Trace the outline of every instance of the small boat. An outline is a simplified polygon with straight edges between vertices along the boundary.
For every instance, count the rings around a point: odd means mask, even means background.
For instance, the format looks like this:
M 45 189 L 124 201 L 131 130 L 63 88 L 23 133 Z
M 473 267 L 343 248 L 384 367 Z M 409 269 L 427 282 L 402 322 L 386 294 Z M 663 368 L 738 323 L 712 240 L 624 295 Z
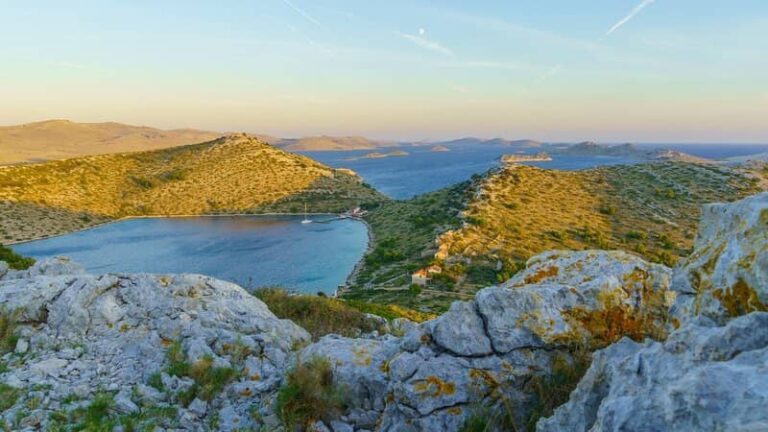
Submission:
M 308 218 L 307 213 L 307 207 L 305 202 L 305 205 L 304 218 L 301 222 L 301 224 L 307 224 L 312 223 L 312 220 Z

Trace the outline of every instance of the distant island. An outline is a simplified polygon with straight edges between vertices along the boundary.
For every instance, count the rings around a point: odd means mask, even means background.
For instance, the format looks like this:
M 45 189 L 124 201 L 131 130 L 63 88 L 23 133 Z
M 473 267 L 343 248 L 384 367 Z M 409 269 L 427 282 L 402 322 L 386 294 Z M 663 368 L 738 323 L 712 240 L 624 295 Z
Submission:
M 435 145 L 429 150 L 432 152 L 449 152 L 450 150 L 450 149 L 442 145 Z
M 600 144 L 590 141 L 579 143 L 560 149 L 555 149 L 559 154 L 570 156 L 597 156 L 622 157 L 648 161 L 658 161 L 681 162 L 704 164 L 711 164 L 716 162 L 711 160 L 695 156 L 685 153 L 668 149 L 640 149 L 636 145 L 629 143 L 617 145 L 606 145 Z
M 354 157 L 346 158 L 347 161 L 352 161 L 362 159 L 379 159 L 391 157 L 399 157 L 408 156 L 410 153 L 400 150 L 395 150 L 386 153 L 376 152 L 371 152 L 359 157 Z
M 536 154 L 531 155 L 523 154 L 506 154 L 501 156 L 500 161 L 505 164 L 517 163 L 522 162 L 537 162 L 552 161 L 552 157 L 547 153 L 545 152 L 541 152 Z
M 383 147 L 393 147 L 395 143 L 375 141 L 364 137 L 356 136 L 335 137 L 331 136 L 316 136 L 314 137 L 306 137 L 294 139 L 275 139 L 269 142 L 276 147 L 289 151 L 337 151 L 360 150 L 371 150 Z

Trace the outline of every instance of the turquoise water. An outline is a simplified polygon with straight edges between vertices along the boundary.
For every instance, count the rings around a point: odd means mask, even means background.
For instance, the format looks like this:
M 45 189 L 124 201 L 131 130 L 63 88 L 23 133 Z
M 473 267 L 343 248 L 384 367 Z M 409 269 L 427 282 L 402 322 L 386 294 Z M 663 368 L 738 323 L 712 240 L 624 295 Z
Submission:
M 232 216 L 211 218 L 137 219 L 120 222 L 69 235 L 13 246 L 20 253 L 38 258 L 62 255 L 69 256 L 93 273 L 115 272 L 200 273 L 235 282 L 248 287 L 277 285 L 307 293 L 323 292 L 330 293 L 344 281 L 364 252 L 367 244 L 366 227 L 361 223 L 350 220 L 302 225 L 299 217 Z M 376 188 L 394 198 L 402 199 L 464 181 L 497 165 L 500 155 L 521 150 L 503 146 L 485 146 L 452 146 L 450 152 L 430 152 L 428 147 L 408 147 L 409 156 L 380 159 L 346 159 L 361 156 L 369 151 L 333 152 L 311 152 L 305 154 L 329 165 L 354 169 Z M 637 163 L 636 160 L 611 157 L 555 157 L 554 161 L 530 164 L 546 168 L 573 170 L 602 165 Z M 757 146 L 693 146 L 679 149 L 704 157 L 725 157 L 733 155 L 735 151 L 754 152 L 762 149 Z M 529 154 L 541 149 L 524 149 Z
M 12 248 L 22 254 L 39 258 L 64 255 L 83 265 L 91 273 L 122 272 L 174 273 L 199 273 L 238 283 L 246 287 L 272 286 L 277 285 L 307 293 L 325 292 L 332 293 L 338 285 L 342 284 L 364 252 L 367 244 L 366 225 L 352 220 L 337 220 L 327 223 L 300 224 L 302 217 L 286 216 L 233 216 L 229 217 L 208 217 L 132 219 L 58 237 L 16 245 Z M 329 219 L 329 216 L 314 216 L 316 220 Z

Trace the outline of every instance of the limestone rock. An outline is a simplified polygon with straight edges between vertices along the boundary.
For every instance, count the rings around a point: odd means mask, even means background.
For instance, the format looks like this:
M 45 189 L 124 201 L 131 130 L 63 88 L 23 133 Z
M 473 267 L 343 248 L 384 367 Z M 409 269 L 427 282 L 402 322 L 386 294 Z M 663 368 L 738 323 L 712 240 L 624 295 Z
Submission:
M 642 335 L 663 328 L 665 315 L 671 299 L 668 292 L 671 270 L 663 266 L 650 264 L 635 256 L 621 252 L 584 251 L 580 252 L 551 252 L 532 258 L 527 269 L 503 286 L 482 289 L 473 301 L 454 303 L 448 312 L 432 321 L 405 327 L 401 338 L 352 339 L 328 336 L 304 349 L 299 356 L 303 361 L 315 356 L 327 357 L 334 369 L 334 381 L 350 393 L 350 409 L 343 421 L 357 428 L 386 431 L 457 430 L 478 406 L 493 407 L 501 403 L 500 393 L 514 401 L 516 417 L 520 423 L 535 402 L 524 386 L 533 377 L 547 375 L 555 361 L 572 361 L 567 347 L 574 342 L 593 341 L 604 345 L 625 334 Z M 591 327 L 582 323 L 578 318 L 602 318 L 602 313 L 631 320 L 637 317 L 636 326 Z
M 292 322 L 276 318 L 262 302 L 236 285 L 200 275 L 109 274 L 98 276 L 83 273 L 82 268 L 62 258 L 38 263 L 27 271 L 8 273 L 0 282 L 0 307 L 18 312 L 20 331 L 28 345 L 26 353 L 20 352 L 12 370 L 0 374 L 0 380 L 13 382 L 23 389 L 41 388 L 39 412 L 43 430 L 48 421 L 48 415 L 62 405 L 62 399 L 72 393 L 88 400 L 98 391 L 112 392 L 117 412 L 128 414 L 139 410 L 138 402 L 154 405 L 167 398 L 164 394 L 146 385 L 150 375 L 161 372 L 166 365 L 166 350 L 175 341 L 179 341 L 189 362 L 211 359 L 211 367 L 232 367 L 243 372 L 246 364 L 259 370 L 241 375 L 210 402 L 214 409 L 205 409 L 199 402 L 179 411 L 179 424 L 223 412 L 220 429 L 259 427 L 248 414 L 253 407 L 271 404 L 271 391 L 279 385 L 284 364 L 270 359 L 284 360 L 294 345 L 309 341 L 310 335 Z M 192 386 L 192 379 L 175 377 L 162 372 L 160 380 L 167 394 L 174 395 Z M 19 411 L 25 411 L 27 395 L 0 416 L 9 425 Z M 253 381 L 272 383 L 247 393 L 230 390 Z M 261 373 L 269 374 L 262 380 Z
M 437 320 L 432 333 L 433 340 L 439 346 L 459 356 L 479 356 L 491 354 L 492 350 L 490 341 L 484 330 L 483 320 L 478 314 L 473 302 L 454 302 L 447 313 Z
M 675 272 L 673 286 L 679 297 L 673 312 L 677 320 L 684 321 L 701 314 L 711 318 L 722 324 L 730 318 L 754 311 L 768 311 L 768 193 L 762 193 L 731 204 L 712 204 L 704 206 L 699 230 L 692 253 Z
M 476 297 L 479 312 L 486 323 L 488 334 L 497 352 L 506 352 L 523 347 L 539 347 L 577 342 L 599 345 L 609 343 L 626 333 L 639 337 L 661 333 L 666 321 L 666 312 L 673 299 L 668 289 L 672 270 L 660 265 L 647 263 L 639 257 L 620 251 L 554 251 L 543 253 L 530 259 L 526 269 L 498 288 L 488 288 L 479 292 Z
M 594 354 L 592 366 L 571 396 L 570 401 L 557 409 L 552 417 L 540 421 L 537 426 L 538 432 L 559 431 L 631 431 L 650 430 L 663 431 L 768 430 L 768 376 L 765 372 L 765 366 L 768 362 L 768 313 L 755 312 L 732 320 L 725 327 L 717 327 L 715 323 L 705 318 L 694 319 L 673 333 L 665 343 L 647 341 L 643 345 L 626 339 Z

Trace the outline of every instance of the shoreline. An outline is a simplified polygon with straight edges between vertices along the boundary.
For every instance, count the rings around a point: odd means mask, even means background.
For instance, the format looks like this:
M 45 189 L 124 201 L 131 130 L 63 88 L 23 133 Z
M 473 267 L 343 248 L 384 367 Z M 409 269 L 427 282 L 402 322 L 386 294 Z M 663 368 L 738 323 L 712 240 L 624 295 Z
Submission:
M 268 216 L 304 216 L 305 213 L 279 213 L 272 212 L 268 213 L 236 213 L 214 214 L 198 214 L 170 215 L 127 216 L 99 223 L 86 227 L 74 230 L 46 236 L 41 236 L 19 241 L 6 242 L 1 244 L 8 246 L 17 245 L 69 235 L 108 225 L 135 219 L 176 219 L 204 217 L 236 217 L 251 216 L 255 217 Z M 305 215 L 322 216 L 329 216 L 338 215 L 335 213 L 307 213 Z M 361 221 L 363 219 L 354 219 Z M 370 231 L 369 227 L 366 228 Z
M 373 232 L 369 222 L 364 219 L 357 219 L 365 225 L 368 239 L 365 250 L 361 258 L 357 262 L 347 277 L 344 282 L 344 288 L 337 287 L 334 293 L 333 297 L 340 297 L 345 291 L 349 290 L 352 281 L 358 274 L 361 271 L 364 264 L 365 257 L 370 253 L 373 245 Z

